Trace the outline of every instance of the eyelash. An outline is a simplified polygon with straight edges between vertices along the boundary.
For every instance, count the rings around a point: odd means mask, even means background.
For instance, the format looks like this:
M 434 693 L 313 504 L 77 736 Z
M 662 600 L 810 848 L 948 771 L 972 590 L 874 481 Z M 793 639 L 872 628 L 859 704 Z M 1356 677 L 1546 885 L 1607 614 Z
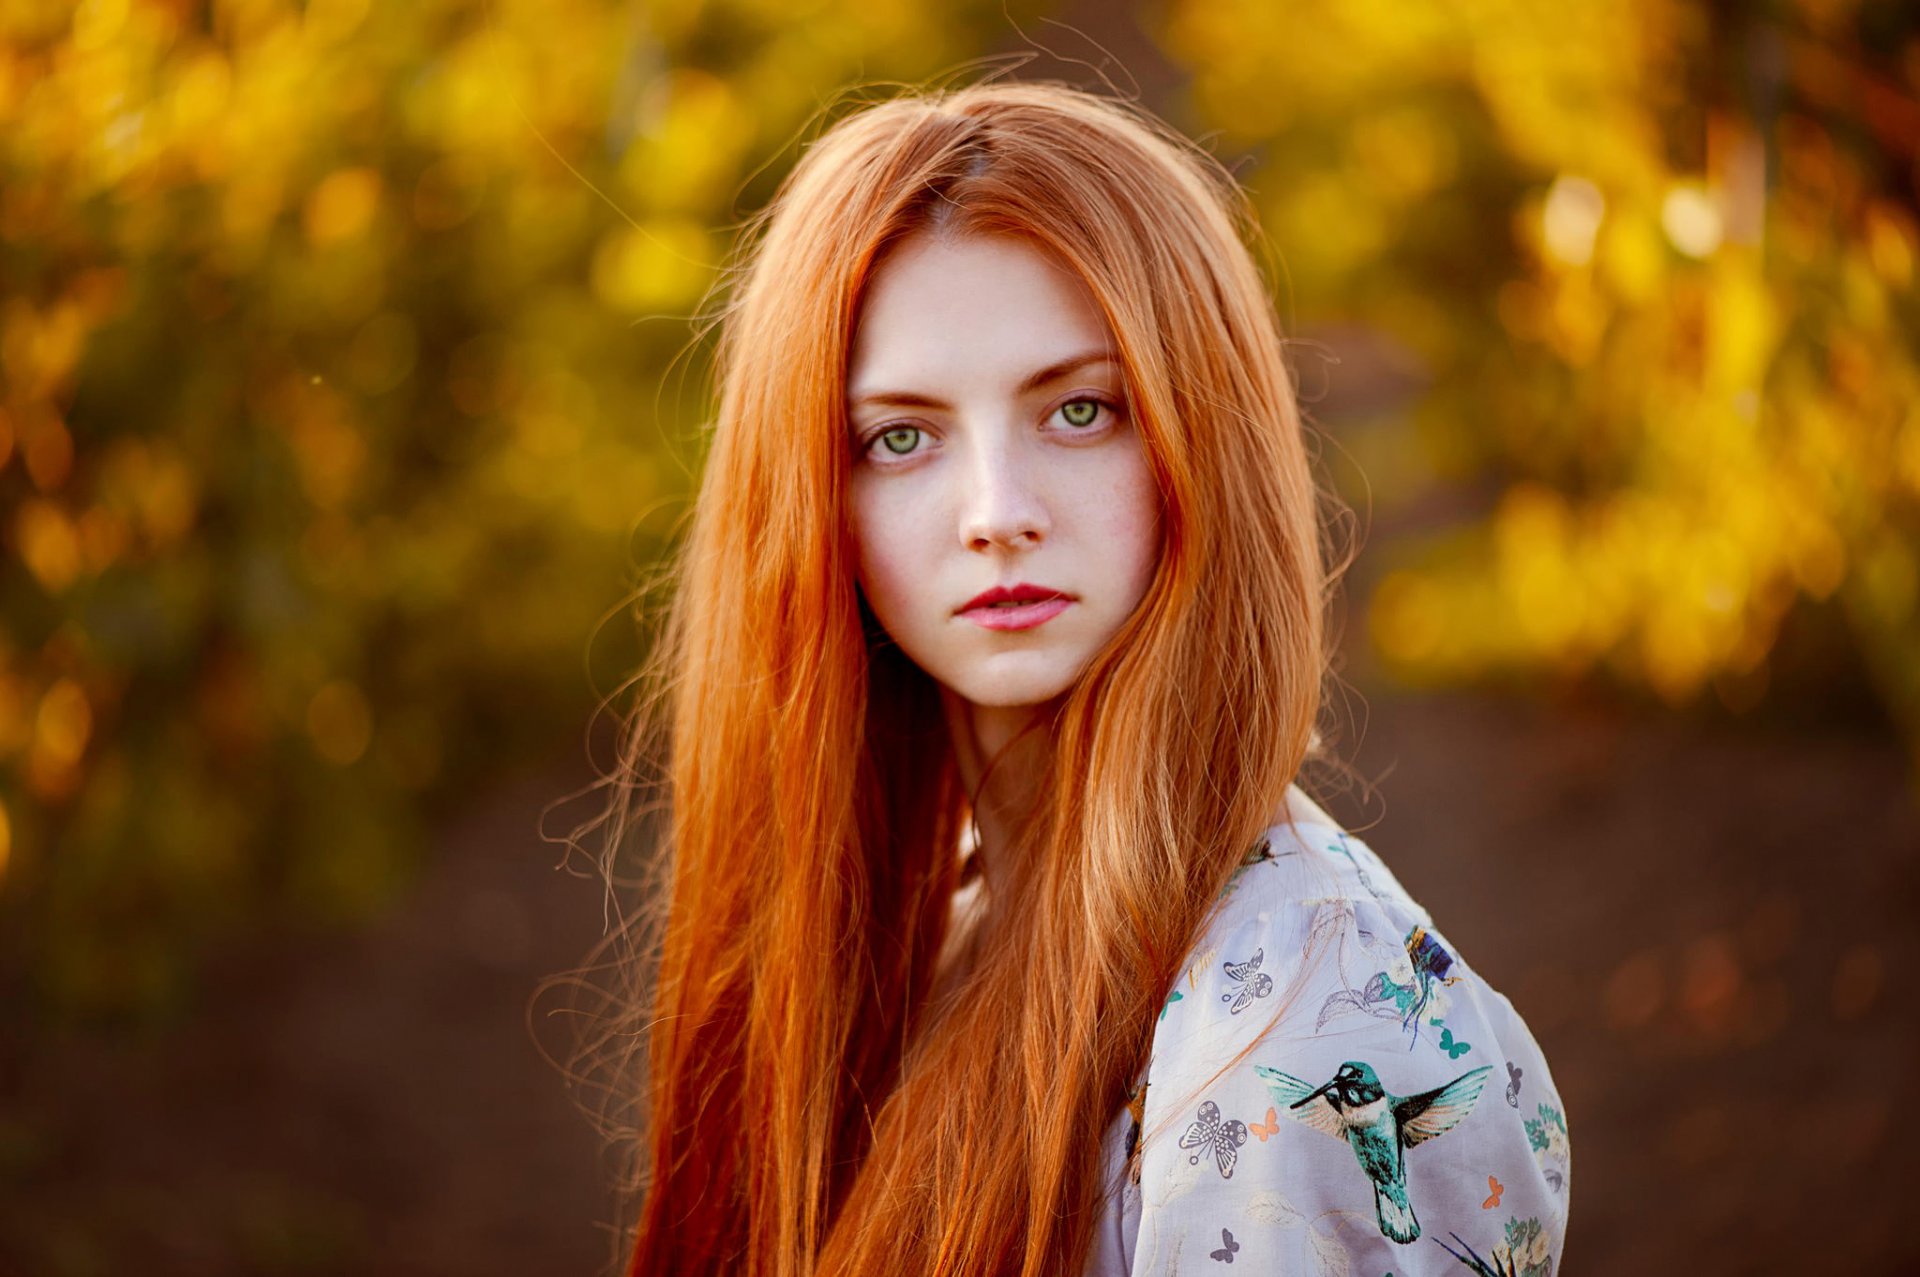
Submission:
M 883 436 L 895 430 L 909 428 L 925 433 L 925 428 L 911 421 L 892 421 L 876 426 L 860 439 L 859 451 L 860 457 L 872 459 L 875 447 Z M 1080 394 L 1062 401 L 1048 414 L 1050 418 L 1057 415 L 1068 405 L 1089 402 L 1098 403 L 1112 416 L 1117 418 L 1124 415 L 1124 405 L 1107 396 L 1096 394 Z M 1067 433 L 1082 436 L 1095 435 L 1105 432 L 1098 424 L 1079 427 L 1069 427 Z M 919 454 L 917 450 L 906 454 L 892 454 L 898 460 L 877 462 L 883 466 L 903 464 Z

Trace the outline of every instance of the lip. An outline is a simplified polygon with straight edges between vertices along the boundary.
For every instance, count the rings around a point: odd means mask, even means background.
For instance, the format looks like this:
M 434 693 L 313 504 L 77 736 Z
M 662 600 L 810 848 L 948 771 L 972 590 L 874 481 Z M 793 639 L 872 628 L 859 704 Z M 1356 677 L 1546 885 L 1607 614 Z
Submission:
M 1074 596 L 1060 590 L 1024 583 L 1009 586 L 997 586 L 972 599 L 959 610 L 959 615 L 985 628 L 998 631 L 1022 630 L 1035 628 L 1063 612 L 1075 601 Z

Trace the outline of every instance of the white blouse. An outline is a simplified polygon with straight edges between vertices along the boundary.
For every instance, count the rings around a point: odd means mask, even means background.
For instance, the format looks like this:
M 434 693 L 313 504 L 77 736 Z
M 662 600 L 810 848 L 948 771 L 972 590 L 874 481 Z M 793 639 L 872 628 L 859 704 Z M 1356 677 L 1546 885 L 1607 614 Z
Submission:
M 1104 1131 L 1106 1193 L 1085 1277 L 1211 1272 L 1217 1266 L 1258 1273 L 1408 1275 L 1469 1272 L 1507 1277 L 1549 1277 L 1560 1264 L 1569 1210 L 1570 1148 L 1565 1110 L 1539 1046 L 1508 999 L 1478 976 L 1368 845 L 1295 797 L 1298 834 L 1276 824 L 1250 850 L 1158 1018 L 1149 1061 L 1129 1103 Z M 1216 1078 L 1212 1076 L 1251 1043 L 1251 1053 Z

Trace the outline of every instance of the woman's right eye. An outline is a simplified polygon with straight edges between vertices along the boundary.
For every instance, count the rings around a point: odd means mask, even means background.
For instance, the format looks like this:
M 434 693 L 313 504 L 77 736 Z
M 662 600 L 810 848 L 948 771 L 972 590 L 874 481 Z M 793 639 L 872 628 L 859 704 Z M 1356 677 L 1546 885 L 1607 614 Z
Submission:
M 875 441 L 881 444 L 889 454 L 898 456 L 909 455 L 918 444 L 921 433 L 920 428 L 910 425 L 902 425 L 889 428 L 878 433 L 875 437 Z

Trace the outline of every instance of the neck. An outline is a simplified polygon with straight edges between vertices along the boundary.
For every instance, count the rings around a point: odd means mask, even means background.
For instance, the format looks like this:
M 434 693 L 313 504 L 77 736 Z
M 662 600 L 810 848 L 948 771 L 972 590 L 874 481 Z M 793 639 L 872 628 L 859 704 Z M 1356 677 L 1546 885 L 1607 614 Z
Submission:
M 979 857 L 989 896 L 1005 891 L 1013 878 L 1007 861 L 1013 833 L 1038 805 L 1048 737 L 1038 721 L 1046 706 L 997 707 L 974 704 L 943 688 L 943 704 L 963 784 L 973 799 L 973 812 L 978 838 L 974 854 Z

